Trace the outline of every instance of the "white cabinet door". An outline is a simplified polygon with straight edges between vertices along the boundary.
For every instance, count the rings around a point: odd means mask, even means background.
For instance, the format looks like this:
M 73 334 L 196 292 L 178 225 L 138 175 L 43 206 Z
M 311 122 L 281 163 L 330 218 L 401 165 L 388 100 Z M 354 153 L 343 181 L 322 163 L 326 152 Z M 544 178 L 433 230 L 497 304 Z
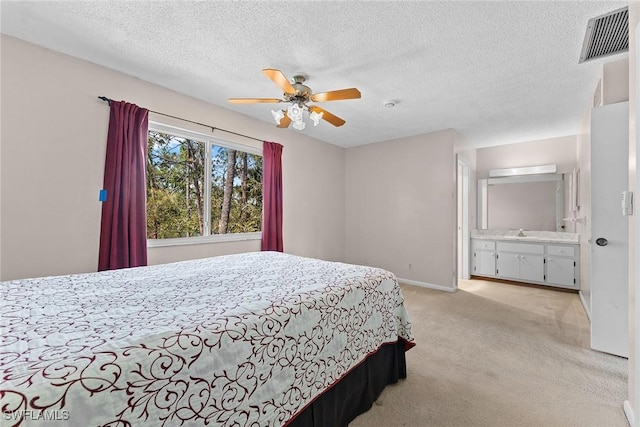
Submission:
M 473 258 L 473 274 L 485 276 L 495 276 L 496 267 L 495 252 L 485 251 L 475 251 Z
M 497 276 L 500 277 L 512 279 L 519 279 L 520 275 L 519 270 L 520 270 L 519 263 L 520 263 L 519 256 L 521 255 L 510 253 L 499 253 L 497 259 L 496 264 L 497 272 Z
M 544 257 L 539 255 L 523 254 L 519 256 L 519 263 L 520 271 L 519 278 L 524 281 L 531 281 L 544 282 Z
M 575 263 L 573 258 L 549 257 L 547 259 L 547 275 L 546 279 L 547 283 L 571 287 L 576 287 L 575 278 Z

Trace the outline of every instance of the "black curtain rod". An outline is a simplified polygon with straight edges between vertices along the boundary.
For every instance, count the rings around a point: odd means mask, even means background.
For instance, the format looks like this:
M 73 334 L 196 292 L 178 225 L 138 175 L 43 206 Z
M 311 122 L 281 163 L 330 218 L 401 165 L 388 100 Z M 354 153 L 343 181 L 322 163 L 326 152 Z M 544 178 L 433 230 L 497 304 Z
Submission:
M 258 141 L 263 143 L 263 140 L 253 137 L 213 126 L 175 116 L 155 111 L 151 110 L 148 110 L 149 112 L 167 117 L 168 117 L 183 121 L 210 128 L 214 133 L 216 129 L 217 130 Z M 113 100 L 104 96 L 100 96 L 97 98 L 110 104 Z

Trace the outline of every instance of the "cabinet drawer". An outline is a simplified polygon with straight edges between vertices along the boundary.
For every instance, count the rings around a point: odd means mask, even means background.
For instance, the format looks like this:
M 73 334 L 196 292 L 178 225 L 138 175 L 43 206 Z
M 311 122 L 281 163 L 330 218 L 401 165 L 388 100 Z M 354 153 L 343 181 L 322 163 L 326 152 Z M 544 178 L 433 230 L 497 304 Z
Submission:
M 476 239 L 472 240 L 472 249 L 475 250 L 495 250 L 495 243 L 494 241 L 486 240 L 474 240 Z
M 548 245 L 547 248 L 547 255 L 552 256 L 561 256 L 574 257 L 575 255 L 575 247 L 571 246 L 558 246 Z
M 544 245 L 540 244 L 517 243 L 505 242 L 497 242 L 497 251 L 504 251 L 524 253 L 537 254 L 544 254 Z

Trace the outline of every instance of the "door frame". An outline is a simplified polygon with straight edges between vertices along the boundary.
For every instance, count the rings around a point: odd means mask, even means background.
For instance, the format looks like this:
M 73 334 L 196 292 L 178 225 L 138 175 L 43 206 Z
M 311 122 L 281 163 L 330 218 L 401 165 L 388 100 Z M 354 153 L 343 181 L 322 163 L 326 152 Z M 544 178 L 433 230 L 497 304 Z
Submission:
M 456 193 L 457 191 L 457 219 L 456 223 L 457 249 L 457 262 L 456 289 L 457 287 L 457 280 L 470 278 L 470 263 L 469 259 L 470 253 L 470 220 L 469 216 L 470 194 L 470 163 L 465 159 L 457 154 Z

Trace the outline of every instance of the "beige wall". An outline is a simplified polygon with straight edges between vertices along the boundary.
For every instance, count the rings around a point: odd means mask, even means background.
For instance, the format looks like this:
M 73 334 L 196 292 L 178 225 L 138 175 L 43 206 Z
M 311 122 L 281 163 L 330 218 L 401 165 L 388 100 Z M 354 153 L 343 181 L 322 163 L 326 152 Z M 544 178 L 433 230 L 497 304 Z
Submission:
M 299 138 L 300 132 L 290 131 L 291 136 L 285 145 L 283 156 L 283 178 L 286 184 L 284 196 L 284 239 L 285 251 L 294 254 L 336 261 L 344 261 L 344 247 L 345 225 L 344 221 L 345 203 L 345 149 L 320 142 L 306 142 Z
M 550 164 L 557 164 L 557 173 L 570 173 L 576 165 L 576 135 L 568 136 L 490 147 L 478 149 L 477 154 L 477 169 L 478 179 L 488 178 L 489 170 L 507 168 L 532 166 Z
M 255 251 L 260 251 L 260 240 L 251 240 L 249 241 L 239 241 L 221 242 L 213 244 L 201 244 L 191 245 L 187 247 L 183 246 L 171 246 L 148 248 L 148 265 L 160 264 L 191 259 L 204 258 L 214 256 L 248 252 Z
M 608 62 L 603 64 L 602 93 L 602 100 L 604 105 L 612 104 L 622 102 L 629 100 L 629 58 L 624 58 L 619 60 Z
M 377 266 L 393 271 L 401 279 L 453 289 L 456 208 L 455 201 L 455 180 L 454 131 L 449 130 L 346 149 L 346 231 L 345 258 L 347 262 Z
M 344 259 L 344 154 L 344 149 L 308 137 L 302 132 L 278 129 L 272 125 L 99 66 L 20 41 L 3 35 L 1 57 L 2 124 L 1 135 L 1 206 L 2 230 L 0 246 L 2 279 L 96 271 L 101 206 L 97 199 L 102 181 L 109 108 L 96 97 L 102 95 L 131 102 L 147 108 L 283 144 L 284 220 L 284 246 L 286 252 L 333 260 Z M 149 249 L 149 263 L 154 263 L 259 249 L 258 241 L 247 241 Z M 234 138 L 235 142 L 253 145 L 261 143 L 243 138 Z M 204 131 L 182 123 L 183 127 Z M 227 135 L 215 132 L 220 138 Z

